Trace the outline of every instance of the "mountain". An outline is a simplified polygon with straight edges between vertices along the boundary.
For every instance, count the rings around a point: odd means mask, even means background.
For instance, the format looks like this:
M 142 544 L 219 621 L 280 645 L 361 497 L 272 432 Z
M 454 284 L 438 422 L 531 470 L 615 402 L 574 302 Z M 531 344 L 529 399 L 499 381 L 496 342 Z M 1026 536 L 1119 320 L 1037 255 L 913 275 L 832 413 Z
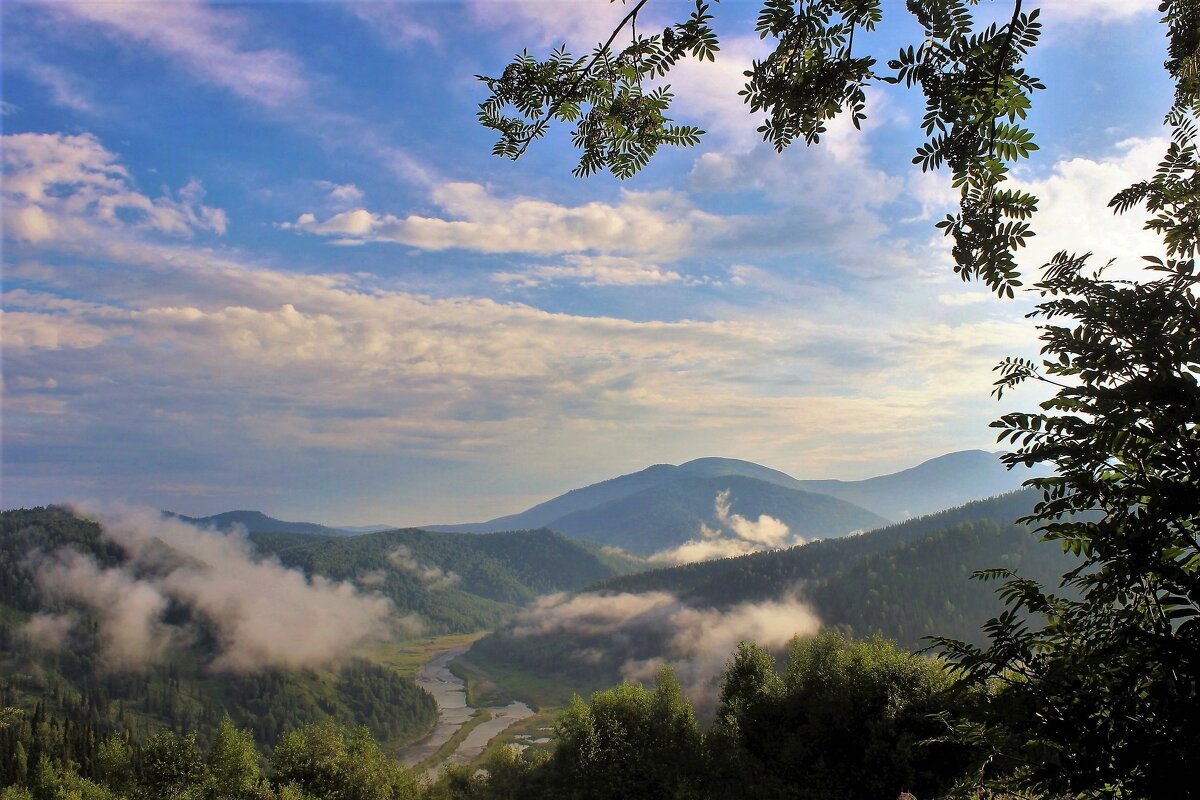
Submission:
M 398 529 L 350 537 L 322 538 L 290 533 L 251 533 L 250 538 L 260 553 L 276 557 L 283 565 L 329 579 L 359 583 L 392 598 L 399 608 L 419 613 L 436 632 L 448 633 L 475 630 L 496 624 L 496 614 L 504 614 L 542 594 L 579 589 L 584 585 L 634 569 L 636 562 L 601 552 L 597 545 L 574 541 L 547 529 L 491 533 L 483 535 L 415 529 Z M 458 618 L 463 609 L 475 608 L 482 599 L 493 610 L 474 620 Z
M 628 496 L 561 517 L 551 522 L 550 527 L 567 535 L 618 547 L 644 555 L 675 547 L 698 537 L 702 527 L 719 528 L 715 506 L 717 496 L 727 493 L 729 512 L 753 520 L 764 514 L 783 522 L 793 534 L 809 539 L 840 536 L 850 532 L 885 525 L 887 520 L 844 501 L 828 496 L 793 489 L 754 478 L 731 474 L 720 477 L 699 477 L 688 474 Z
M 1007 471 L 996 454 L 972 450 L 948 454 L 899 472 L 858 481 L 824 480 L 799 480 L 783 472 L 748 461 L 714 457 L 700 458 L 679 465 L 661 464 L 567 492 L 519 513 L 477 523 L 426 526 L 441 531 L 480 532 L 545 527 L 571 535 L 649 553 L 696 535 L 701 522 L 711 524 L 713 497 L 700 497 L 706 490 L 716 494 L 720 480 L 752 480 L 741 494 L 734 493 L 734 512 L 753 519 L 762 513 L 778 518 L 807 537 L 836 535 L 858 528 L 875 526 L 941 510 L 1016 489 L 1029 474 Z M 834 498 L 857 508 L 842 506 L 836 514 L 828 503 L 814 501 L 813 494 Z M 790 494 L 791 502 L 763 485 L 805 494 L 804 501 Z M 772 498 L 767 505 L 755 505 L 754 498 Z M 817 515 L 810 518 L 794 512 L 808 510 Z
M 573 490 L 517 514 L 500 517 L 481 523 L 423 526 L 430 530 L 476 532 L 488 532 L 549 527 L 560 518 L 579 511 L 590 509 L 610 501 L 623 498 L 666 483 L 679 476 L 681 468 L 673 465 L 658 464 L 639 471 Z
M 583 590 L 610 593 L 637 593 L 664 591 L 700 605 L 721 607 L 779 596 L 796 586 L 852 569 L 866 560 L 892 552 L 959 526 L 988 522 L 1007 527 L 1030 511 L 1039 494 L 1030 488 L 987 499 L 971 502 L 955 508 L 875 529 L 859 535 L 823 540 L 788 549 L 750 554 L 745 556 L 666 567 L 601 580 Z
M 1010 471 L 999 461 L 999 454 L 976 450 L 967 450 L 944 455 L 899 472 L 858 481 L 820 480 L 801 480 L 797 488 L 830 495 L 862 507 L 887 518 L 897 521 L 934 512 L 1013 490 L 1034 473 L 1023 469 Z
M 219 637 L 209 617 L 217 608 L 193 606 L 178 598 L 160 604 L 155 593 L 129 565 L 129 554 L 103 534 L 99 525 L 59 508 L 16 509 L 0 513 L 0 695 L 5 706 L 34 709 L 71 722 L 79 736 L 100 738 L 130 730 L 138 740 L 162 730 L 197 730 L 202 741 L 210 737 L 225 715 L 271 748 L 287 730 L 329 719 L 352 726 L 366 725 L 391 750 L 423 736 L 437 723 L 435 699 L 407 676 L 367 658 L 346 658 L 320 669 L 267 666 L 252 670 L 216 666 L 213 658 Z M 71 568 L 50 592 L 36 563 L 50 558 Z M 288 635 L 274 626 L 257 627 L 255 640 Z M 211 583 L 230 586 L 227 576 L 214 574 Z M 269 602 L 259 587 L 241 586 L 239 591 L 260 591 L 260 602 Z
M 504 624 L 525 603 L 542 594 L 569 591 L 634 568 L 637 563 L 544 529 L 482 535 L 399 529 L 353 536 L 326 536 L 305 523 L 294 530 L 268 530 L 270 518 L 242 512 L 210 518 L 215 525 L 249 524 L 250 551 L 239 541 L 213 535 L 193 554 L 191 531 L 179 525 L 154 527 L 127 539 L 58 507 L 0 512 L 0 705 L 32 708 L 40 703 L 60 717 L 84 720 L 103 734 L 128 727 L 140 739 L 160 729 L 197 730 L 207 738 L 225 713 L 270 747 L 289 729 L 329 718 L 348 725 L 366 725 L 392 749 L 425 734 L 437 720 L 434 700 L 407 676 L 390 667 L 392 642 L 376 643 L 372 637 L 346 639 L 366 646 L 339 651 L 337 632 L 375 622 L 402 637 L 475 632 Z M 320 638 L 299 636 L 310 629 L 322 631 Z M 304 609 L 300 622 L 289 609 Z
M 1052 587 L 1076 563 L 1055 544 L 1046 542 L 1013 521 L 1028 512 L 1039 495 L 1034 490 L 1022 490 L 858 535 L 827 539 L 788 549 L 655 570 L 605 579 L 585 588 L 578 599 L 568 598 L 560 608 L 597 608 L 583 624 L 538 635 L 536 609 L 516 628 L 502 629 L 476 643 L 466 657 L 471 667 L 504 683 L 505 677 L 522 675 L 503 687 L 520 696 L 523 686 L 542 686 L 542 701 L 558 702 L 573 692 L 584 692 L 619 681 L 629 667 L 666 656 L 677 634 L 660 598 L 672 599 L 672 609 L 692 609 L 685 615 L 700 616 L 714 609 L 736 617 L 760 606 L 769 614 L 773 604 L 798 596 L 825 626 L 843 627 L 860 637 L 878 632 L 912 650 L 927 646 L 926 636 L 943 635 L 981 643 L 980 625 L 1003 608 L 991 584 L 969 579 L 974 570 L 1005 566 Z M 619 623 L 602 615 L 601 609 L 628 608 L 631 615 Z
M 203 527 L 212 527 L 226 532 L 239 524 L 250 532 L 291 533 L 322 536 L 339 536 L 356 535 L 352 529 L 341 529 L 308 522 L 292 522 L 275 519 L 259 511 L 251 510 L 236 510 L 203 517 L 191 517 L 165 511 L 167 515 L 188 523 Z

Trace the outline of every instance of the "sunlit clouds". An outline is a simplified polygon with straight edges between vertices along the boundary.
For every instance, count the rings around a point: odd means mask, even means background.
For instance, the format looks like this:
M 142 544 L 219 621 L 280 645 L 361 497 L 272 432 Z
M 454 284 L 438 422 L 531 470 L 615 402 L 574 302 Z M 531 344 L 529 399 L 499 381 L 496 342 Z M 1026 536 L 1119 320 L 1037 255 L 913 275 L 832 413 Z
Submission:
M 576 156 L 566 131 L 553 131 L 516 164 L 489 156 L 492 138 L 474 119 L 483 90 L 473 75 L 495 73 L 520 47 L 589 49 L 624 12 L 609 2 L 515 5 L 484 0 L 472 4 L 241 6 L 193 2 L 8 4 L 4 11 L 3 474 L 6 506 L 106 496 L 197 515 L 244 507 L 337 524 L 458 522 L 507 514 L 570 488 L 656 463 L 722 455 L 764 463 L 804 478 L 858 478 L 902 468 L 951 450 L 993 447 L 992 418 L 1040 399 L 1035 389 L 995 404 L 987 395 L 1001 357 L 1037 355 L 1036 332 L 1023 317 L 1032 298 L 1003 303 L 951 273 L 947 241 L 932 226 L 956 201 L 946 177 L 911 167 L 922 98 L 874 86 L 863 131 L 835 120 L 816 147 L 795 146 L 780 156 L 762 142 L 737 91 L 746 65 L 767 46 L 753 34 L 753 7 L 720 8 L 722 47 L 714 64 L 685 66 L 672 77 L 677 120 L 708 131 L 697 148 L 663 152 L 633 180 L 570 177 Z M 1013 177 L 1042 198 L 1023 265 L 1031 271 L 1061 248 L 1134 263 L 1155 245 L 1138 212 L 1113 220 L 1107 197 L 1157 164 L 1166 142 L 1128 121 L 1109 131 L 1095 109 L 1107 102 L 1143 103 L 1129 118 L 1156 122 L 1169 99 L 1158 52 L 1140 45 L 1154 20 L 1146 5 L 1089 0 L 1087 18 L 1063 4 L 1046 18 L 1066 20 L 1084 43 L 1047 44 L 1038 73 L 1050 86 L 1040 108 L 1039 155 Z M 697 535 L 667 560 L 690 560 L 796 543 L 793 535 L 715 508 L 721 535 Z M 40 620 L 30 629 L 49 642 L 63 638 L 64 621 Z M 670 8 L 652 6 L 638 30 L 669 23 Z M 1085 47 L 1091 36 L 1130 42 L 1128 52 Z M 1087 82 L 1087 64 L 1102 58 L 1112 81 Z

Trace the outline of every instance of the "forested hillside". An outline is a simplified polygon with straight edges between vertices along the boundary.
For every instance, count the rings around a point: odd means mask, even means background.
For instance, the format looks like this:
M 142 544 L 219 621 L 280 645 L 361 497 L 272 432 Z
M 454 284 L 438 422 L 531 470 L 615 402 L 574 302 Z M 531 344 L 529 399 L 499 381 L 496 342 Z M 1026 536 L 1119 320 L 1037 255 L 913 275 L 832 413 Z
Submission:
M 3 512 L 0 545 L 0 703 L 32 708 L 41 703 L 48 712 L 105 731 L 125 727 L 141 738 L 161 727 L 198 730 L 203 740 L 226 713 L 270 749 L 286 730 L 328 718 L 347 724 L 364 724 L 390 748 L 418 736 L 431 726 L 436 715 L 432 699 L 405 677 L 327 645 L 300 660 L 270 651 L 278 624 L 264 604 L 290 602 L 289 597 L 264 595 L 248 601 L 263 617 L 262 641 L 231 654 L 230 637 L 240 635 L 215 623 L 214 615 L 241 614 L 231 597 L 214 587 L 207 606 L 157 596 L 141 578 L 180 583 L 179 564 L 197 567 L 188 579 L 214 583 L 242 578 L 210 572 L 204 558 L 174 549 L 168 542 L 222 536 L 192 528 L 172 529 L 182 539 L 158 538 L 152 529 L 136 556 L 96 524 L 59 507 Z M 541 594 L 571 590 L 635 567 L 635 562 L 545 530 L 483 535 L 397 530 L 333 538 L 306 529 L 300 532 L 272 530 L 251 533 L 248 540 L 259 558 L 278 560 L 270 579 L 358 598 L 377 614 L 384 602 L 387 616 L 373 619 L 389 637 L 485 630 L 509 620 L 521 605 Z M 311 614 L 348 614 L 355 609 L 315 607 Z M 227 541 L 231 548 L 245 547 L 236 536 Z M 350 615 L 344 624 L 352 627 L 362 621 Z M 244 558 L 225 565 L 243 569 Z M 87 584 L 66 589 L 52 583 Z
M 44 592 L 32 559 L 67 548 L 94 560 L 101 570 L 122 565 L 126 555 L 119 546 L 103 538 L 98 524 L 77 518 L 61 508 L 6 511 L 0 517 L 0 706 L 17 706 L 59 719 L 76 736 L 88 740 L 122 729 L 141 739 L 163 728 L 180 731 L 194 730 L 206 741 L 225 714 L 252 731 L 259 742 L 270 749 L 285 731 L 328 718 L 344 724 L 366 725 L 377 738 L 393 747 L 423 735 L 437 718 L 433 699 L 410 679 L 363 659 L 344 659 L 328 669 L 265 668 L 252 671 L 216 671 L 210 668 L 218 633 L 203 616 L 176 604 L 164 610 L 177 629 L 190 631 L 191 637 L 166 650 L 154 661 L 120 668 L 106 658 L 104 637 L 111 634 L 88 608 Z M 76 620 L 60 647 L 50 640 L 44 626 L 54 612 Z
M 744 460 L 715 457 L 698 458 L 679 465 L 657 464 L 638 471 L 572 490 L 519 513 L 479 523 L 427 526 L 435 530 L 485 532 L 546 527 L 572 535 L 615 543 L 627 538 L 637 552 L 653 552 L 638 545 L 633 531 L 650 534 L 655 541 L 696 535 L 700 522 L 712 523 L 712 497 L 686 500 L 687 493 L 702 479 L 722 479 L 707 487 L 711 494 L 734 488 L 736 479 L 750 479 L 734 511 L 745 516 L 786 515 L 806 536 L 831 535 L 820 530 L 840 531 L 865 528 L 943 510 L 972 500 L 1015 490 L 1033 472 L 1006 469 L 995 453 L 973 450 L 946 454 L 901 471 L 857 481 L 797 479 L 778 470 Z M 760 484 L 807 493 L 799 513 L 788 513 L 796 505 L 795 496 L 771 492 Z M 846 528 L 842 523 L 865 510 L 874 515 Z M 830 497 L 858 508 L 854 511 L 829 503 Z M 810 495 L 822 495 L 818 503 Z
M 547 530 L 523 531 L 479 535 L 406 529 L 334 538 L 315 537 L 297 534 L 252 533 L 250 538 L 259 551 L 307 574 L 352 581 L 390 598 L 400 610 L 419 614 L 428 633 L 464 632 L 491 628 L 510 617 L 517 607 L 542 594 L 579 589 L 586 584 L 637 568 L 637 561 L 600 552 L 600 547 L 574 541 Z
M 557 615 L 548 634 L 537 609 L 516 625 L 478 641 L 467 657 L 472 664 L 497 674 L 530 673 L 561 686 L 586 690 L 612 683 L 629 674 L 630 664 L 671 655 L 664 647 L 679 631 L 672 615 L 689 608 L 700 613 L 713 608 L 749 621 L 748 609 L 768 609 L 788 599 L 812 614 L 826 627 L 839 627 L 861 637 L 879 633 L 914 651 L 929 644 L 923 637 L 938 635 L 981 641 L 980 625 L 1002 608 L 991 585 L 969 579 L 974 570 L 1006 566 L 1038 580 L 1053 582 L 1072 564 L 1058 546 L 1046 544 L 1012 521 L 1030 510 L 1036 494 L 1027 489 L 859 535 L 821 541 L 794 548 L 651 571 L 599 581 L 585 589 L 579 606 L 635 608 L 625 617 L 600 620 L 599 612 L 566 626 Z M 806 624 L 797 614 L 797 632 Z M 546 612 L 561 615 L 560 608 Z

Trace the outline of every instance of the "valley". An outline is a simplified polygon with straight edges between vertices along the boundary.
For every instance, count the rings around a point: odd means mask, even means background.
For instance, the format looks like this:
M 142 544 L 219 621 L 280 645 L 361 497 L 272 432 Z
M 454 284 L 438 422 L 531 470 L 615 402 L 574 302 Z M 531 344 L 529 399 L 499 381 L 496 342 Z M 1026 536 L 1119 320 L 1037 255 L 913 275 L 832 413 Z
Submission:
M 223 714 L 250 728 L 268 749 L 290 729 L 325 718 L 366 725 L 386 749 L 433 779 L 446 766 L 476 763 L 496 738 L 510 742 L 535 710 L 543 728 L 572 700 L 625 680 L 646 681 L 663 665 L 672 666 L 702 717 L 711 713 L 715 680 L 741 638 L 752 638 L 780 653 L 790 639 L 830 626 L 863 637 L 877 632 L 917 650 L 933 632 L 971 640 L 996 603 L 988 587 L 967 580 L 972 569 L 1004 564 L 1040 579 L 1061 574 L 1067 563 L 1009 522 L 1029 509 L 1033 495 L 1018 492 L 890 525 L 863 506 L 885 506 L 894 477 L 874 480 L 884 499 L 859 505 L 794 487 L 801 482 L 750 462 L 708 458 L 676 468 L 657 467 L 571 492 L 508 520 L 552 521 L 564 528 L 494 532 L 406 529 L 357 532 L 239 512 L 207 518 L 114 517 L 55 508 L 5 512 L 0 632 L 3 703 L 20 707 L 55 698 L 46 708 L 69 717 L 86 709 L 102 732 L 127 728 L 144 737 L 160 726 L 210 735 Z M 268 598 L 231 583 L 219 607 L 177 585 L 216 578 L 218 568 L 291 585 L 295 600 L 318 617 L 336 612 L 342 632 L 367 625 L 331 653 L 299 636 L 265 650 L 238 642 L 243 632 L 219 610 L 242 603 L 267 626 L 279 625 Z M 115 643 L 106 634 L 112 613 L 87 586 L 118 580 L 164 603 L 146 610 L 119 609 L 124 624 L 136 618 L 159 653 L 141 663 L 119 668 Z M 915 468 L 928 496 L 957 497 L 963 485 L 993 485 L 966 469 L 946 471 L 936 462 Z M 654 553 L 696 545 L 737 544 L 696 562 L 666 565 Z M 81 584 L 68 589 L 54 583 L 67 567 Z M 142 675 L 150 677 L 152 703 L 135 699 L 145 693 Z M 422 710 L 400 712 L 410 695 Z M 303 652 L 311 665 L 291 668 Z

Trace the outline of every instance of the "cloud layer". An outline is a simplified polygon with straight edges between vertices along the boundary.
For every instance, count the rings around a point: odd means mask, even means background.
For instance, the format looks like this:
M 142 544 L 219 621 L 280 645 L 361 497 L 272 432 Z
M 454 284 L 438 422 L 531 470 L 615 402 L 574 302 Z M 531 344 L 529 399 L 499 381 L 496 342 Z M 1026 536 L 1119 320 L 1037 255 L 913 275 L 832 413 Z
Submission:
M 117 567 L 101 567 L 88 556 L 71 549 L 33 556 L 38 587 L 47 596 L 83 605 L 99 620 L 98 636 L 101 658 L 110 669 L 134 669 L 159 661 L 170 648 L 188 646 L 195 634 L 189 627 L 169 624 L 163 617 L 171 603 L 180 605 L 205 622 L 217 644 L 210 666 L 215 671 L 250 672 L 266 669 L 315 667 L 338 662 L 363 643 L 386 637 L 399 630 L 414 632 L 419 624 L 416 618 L 395 616 L 389 599 L 363 593 L 350 584 L 335 582 L 283 567 L 278 561 L 257 559 L 243 534 L 197 528 L 148 509 L 77 508 L 75 512 L 100 524 L 104 538 L 121 546 L 127 560 Z M 30 621 L 25 634 L 44 645 L 63 644 L 71 618 L 39 616 Z
M 794 638 L 816 635 L 821 623 L 809 605 L 794 597 L 759 603 L 741 603 L 727 609 L 695 608 L 666 592 L 554 595 L 541 598 L 519 617 L 512 631 L 517 637 L 544 636 L 583 636 L 594 646 L 578 655 L 586 660 L 596 658 L 601 650 L 630 654 L 621 669 L 626 680 L 650 681 L 663 664 L 672 666 L 694 702 L 712 703 L 719 678 L 740 641 L 754 641 L 772 650 L 781 648 Z M 646 642 L 652 643 L 653 653 L 646 653 Z
M 715 529 L 702 524 L 698 538 L 692 539 L 677 547 L 657 552 L 649 557 L 648 561 L 671 564 L 682 564 L 744 555 L 764 550 L 801 545 L 806 542 L 802 537 L 793 535 L 787 525 L 781 521 L 764 514 L 753 520 L 731 512 L 730 491 L 726 490 L 717 495 L 714 502 L 715 517 L 718 524 Z

